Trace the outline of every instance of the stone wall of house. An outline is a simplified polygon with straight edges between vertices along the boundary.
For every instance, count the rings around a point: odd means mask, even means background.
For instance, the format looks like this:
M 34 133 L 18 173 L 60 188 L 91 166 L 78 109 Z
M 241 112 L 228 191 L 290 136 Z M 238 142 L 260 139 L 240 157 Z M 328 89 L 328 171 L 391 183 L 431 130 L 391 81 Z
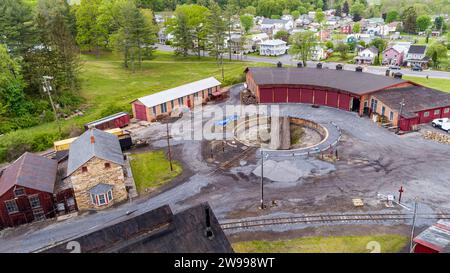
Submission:
M 82 166 L 87 167 L 87 172 L 82 172 L 82 167 L 76 170 L 70 177 L 72 183 L 76 201 L 79 210 L 94 209 L 102 209 L 112 205 L 112 204 L 126 200 L 128 197 L 125 185 L 125 180 L 123 168 L 122 166 L 96 157 L 94 157 Z M 114 200 L 107 205 L 101 206 L 97 206 L 92 203 L 88 190 L 101 183 L 115 185 L 112 191 Z M 110 167 L 105 169 L 105 163 L 110 163 Z

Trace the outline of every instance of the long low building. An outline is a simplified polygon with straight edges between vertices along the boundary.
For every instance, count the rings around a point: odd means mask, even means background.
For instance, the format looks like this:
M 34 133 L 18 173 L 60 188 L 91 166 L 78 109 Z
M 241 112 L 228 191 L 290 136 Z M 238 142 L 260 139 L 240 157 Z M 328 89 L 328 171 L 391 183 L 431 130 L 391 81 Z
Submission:
M 221 83 L 213 77 L 210 77 L 205 79 L 190 83 L 140 98 L 132 102 L 132 109 L 133 115 L 137 120 L 153 121 L 161 116 L 168 115 L 176 108 L 184 107 L 193 108 L 195 104 L 205 102 L 206 99 L 214 93 L 220 90 Z
M 400 78 L 364 73 L 361 68 L 354 71 L 343 70 L 341 66 L 337 66 L 336 69 L 322 68 L 319 64 L 318 68 L 310 68 L 294 67 L 286 68 L 279 65 L 275 67 L 250 67 L 245 70 L 247 87 L 256 97 L 259 103 L 305 103 L 333 107 L 348 111 L 355 111 L 361 116 L 374 114 L 381 115 L 394 126 L 399 126 L 401 130 L 406 131 L 413 129 L 415 125 L 428 122 L 435 118 L 450 117 L 450 94 L 434 89 L 423 87 L 415 83 Z

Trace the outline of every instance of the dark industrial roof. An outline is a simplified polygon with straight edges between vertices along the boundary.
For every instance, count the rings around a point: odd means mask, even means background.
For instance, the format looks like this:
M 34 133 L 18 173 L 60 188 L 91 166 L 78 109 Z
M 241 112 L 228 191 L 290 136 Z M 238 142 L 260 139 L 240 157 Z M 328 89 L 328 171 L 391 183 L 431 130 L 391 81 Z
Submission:
M 286 24 L 288 21 L 289 20 L 277 19 L 264 18 L 262 22 L 262 24 Z
M 85 124 L 88 128 L 93 127 L 99 124 L 116 119 L 116 118 L 128 115 L 128 113 L 124 112 L 120 112 L 94 121 Z
M 424 231 L 414 238 L 414 242 L 415 242 L 430 248 L 439 252 L 447 251 L 450 244 L 450 220 L 439 220 L 438 222 Z
M 103 183 L 99 183 L 87 191 L 91 194 L 97 195 L 102 194 L 104 194 L 113 188 L 113 186 L 108 184 Z
M 68 252 L 65 244 L 69 241 L 77 241 L 81 246 L 81 253 L 96 253 L 100 252 L 117 253 L 224 253 L 233 252 L 232 248 L 208 204 L 204 203 L 178 213 L 174 215 L 168 205 L 163 206 L 136 216 L 131 214 L 127 219 L 82 236 L 68 240 L 50 248 L 45 249 L 41 252 L 50 252 L 55 253 L 64 252 Z M 206 209 L 209 209 L 211 228 L 213 236 L 208 238 L 206 235 L 207 228 L 206 223 Z
M 409 48 L 408 53 L 411 54 L 424 54 L 426 50 L 426 46 L 424 45 L 411 45 Z
M 14 186 L 20 186 L 45 192 L 53 193 L 57 172 L 57 161 L 41 156 L 26 152 L 13 163 L 9 167 L 4 170 L 0 178 L 0 196 L 9 190 Z
M 70 175 L 80 167 L 92 158 L 96 157 L 115 163 L 122 165 L 124 164 L 123 156 L 119 141 L 116 135 L 93 128 L 88 130 L 75 140 L 70 146 L 68 164 L 67 175 Z M 94 143 L 91 143 L 91 138 L 94 138 Z
M 380 91 L 373 95 L 376 97 L 390 108 L 400 112 L 400 104 L 403 99 L 405 104 L 402 111 L 402 116 L 407 118 L 416 116 L 415 113 L 420 111 L 443 107 L 450 106 L 450 93 L 443 92 L 438 90 L 419 86 L 409 86 L 411 87 L 397 88 Z
M 360 95 L 368 93 L 406 82 L 401 79 L 395 79 L 391 77 L 384 76 L 368 73 L 351 71 L 330 69 L 326 68 L 322 69 L 312 68 L 290 68 L 268 67 L 252 67 L 245 70 L 252 73 L 253 77 L 257 85 L 278 85 L 285 84 L 322 86 L 346 91 Z

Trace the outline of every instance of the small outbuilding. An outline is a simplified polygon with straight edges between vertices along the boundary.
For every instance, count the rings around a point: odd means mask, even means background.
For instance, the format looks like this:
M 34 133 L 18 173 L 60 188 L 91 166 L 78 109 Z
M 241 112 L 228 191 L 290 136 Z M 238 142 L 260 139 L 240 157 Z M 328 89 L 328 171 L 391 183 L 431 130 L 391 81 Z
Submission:
M 413 239 L 414 245 L 414 253 L 448 253 L 450 245 L 450 220 L 440 220 L 430 227 L 425 230 Z

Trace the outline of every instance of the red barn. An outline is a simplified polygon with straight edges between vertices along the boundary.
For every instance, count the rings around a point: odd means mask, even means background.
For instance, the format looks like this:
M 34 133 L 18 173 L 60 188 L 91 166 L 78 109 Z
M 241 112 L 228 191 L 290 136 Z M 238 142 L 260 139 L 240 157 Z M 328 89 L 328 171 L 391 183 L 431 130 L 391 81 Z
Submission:
M 114 114 L 85 124 L 84 126 L 86 130 L 90 128 L 96 128 L 102 130 L 112 129 L 117 128 L 121 128 L 127 126 L 130 122 L 130 117 L 128 113 L 124 112 L 121 112 Z
M 450 245 L 450 220 L 439 220 L 438 222 L 424 231 L 414 238 L 414 253 L 439 253 L 448 252 Z
M 54 209 L 53 194 L 57 172 L 57 161 L 30 153 L 25 153 L 6 169 L 2 171 L 0 178 L 0 227 L 11 227 L 37 220 L 42 220 L 54 216 Z

